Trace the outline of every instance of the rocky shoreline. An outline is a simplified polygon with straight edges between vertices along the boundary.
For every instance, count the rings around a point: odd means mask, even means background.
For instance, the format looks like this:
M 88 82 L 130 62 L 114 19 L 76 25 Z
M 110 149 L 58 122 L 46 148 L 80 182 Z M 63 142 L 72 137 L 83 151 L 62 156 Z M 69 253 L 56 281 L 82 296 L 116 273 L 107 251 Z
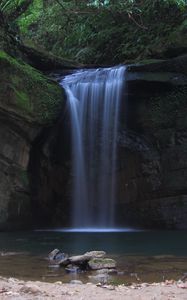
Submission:
M 50 299 L 56 299 L 67 300 L 71 299 L 80 300 L 88 300 L 86 299 L 94 300 L 98 299 L 107 300 L 152 300 L 156 299 L 163 300 L 174 299 L 183 300 L 187 299 L 187 281 L 174 281 L 172 280 L 159 283 L 154 283 L 150 284 L 146 283 L 137 284 L 133 284 L 129 286 L 121 285 L 115 286 L 111 285 L 93 284 L 92 283 L 82 284 L 75 283 L 69 284 L 64 284 L 60 281 L 54 283 L 50 283 L 35 281 L 25 281 L 12 278 L 6 278 L 0 277 L 0 299 L 5 300 L 9 299 L 24 300 L 39 299 L 37 300 Z
M 59 280 L 52 283 L 41 281 L 29 281 L 8 277 L 10 278 L 0 277 L 0 299 L 3 300 L 13 299 L 20 300 L 30 300 L 36 299 L 41 300 L 45 299 L 78 300 L 94 300 L 98 299 L 107 300 L 173 300 L 171 299 L 183 300 L 187 300 L 187 275 L 186 272 L 180 280 L 166 280 L 162 282 L 155 282 L 151 283 L 143 282 L 129 284 L 120 284 L 116 285 L 103 281 L 101 276 L 100 282 L 89 282 L 85 284 L 81 281 L 77 275 L 83 267 L 85 272 L 90 269 L 96 273 L 96 276 L 106 275 L 112 271 L 117 270 L 116 262 L 111 259 L 111 265 L 107 264 L 109 259 L 105 257 L 106 253 L 103 251 L 92 251 L 76 256 L 69 256 L 57 249 L 55 249 L 49 254 L 48 258 L 49 264 L 56 265 L 63 268 L 68 269 L 67 272 L 74 272 L 75 278 L 68 283 L 64 283 Z M 97 259 L 97 265 L 93 264 Z

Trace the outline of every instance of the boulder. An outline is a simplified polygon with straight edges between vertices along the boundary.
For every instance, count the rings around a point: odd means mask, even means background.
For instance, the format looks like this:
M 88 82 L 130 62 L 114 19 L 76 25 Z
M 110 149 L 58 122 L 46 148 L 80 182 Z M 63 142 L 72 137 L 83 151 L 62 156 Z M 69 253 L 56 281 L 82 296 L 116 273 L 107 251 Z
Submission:
M 57 257 L 55 256 L 60 253 L 60 250 L 58 249 L 54 249 L 54 250 L 50 252 L 48 256 L 49 260 L 53 260 Z
M 79 256 L 75 256 L 69 257 L 69 261 L 73 264 L 78 264 L 78 265 L 89 261 L 91 258 L 89 256 L 83 255 L 77 255 Z
M 103 251 L 91 251 L 89 252 L 84 253 L 86 254 L 75 256 L 69 257 L 69 259 L 70 263 L 78 265 L 81 265 L 86 263 L 90 260 L 94 258 L 100 258 L 102 257 L 107 253 Z
M 104 251 L 89 251 L 91 252 L 86 252 L 84 255 L 91 258 L 100 258 L 105 256 L 106 254 L 106 252 Z
M 50 252 L 48 256 L 50 261 L 52 264 L 56 264 L 61 266 L 65 266 L 69 264 L 69 256 L 66 254 L 62 252 L 59 249 L 55 249 L 51 252 Z
M 112 259 L 108 258 L 95 258 L 91 259 L 88 263 L 88 266 L 93 270 L 106 269 L 106 268 L 108 269 L 112 269 L 116 268 L 116 261 Z

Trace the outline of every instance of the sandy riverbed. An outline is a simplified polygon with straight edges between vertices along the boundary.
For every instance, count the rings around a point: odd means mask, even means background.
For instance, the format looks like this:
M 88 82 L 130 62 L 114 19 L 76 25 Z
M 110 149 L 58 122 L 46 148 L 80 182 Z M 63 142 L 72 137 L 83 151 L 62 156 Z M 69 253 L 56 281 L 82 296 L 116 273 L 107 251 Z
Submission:
M 138 284 L 134 284 L 128 287 L 123 285 L 115 286 L 105 285 L 107 286 L 95 285 L 90 283 L 88 284 L 63 284 L 60 282 L 53 283 L 26 281 L 19 280 L 12 278 L 6 278 L 0 277 L 0 300 L 14 299 L 19 300 L 27 299 L 31 300 L 36 299 L 41 300 L 45 299 L 78 300 L 134 300 L 171 300 L 175 299 L 180 300 L 187 300 L 187 282 L 180 282 L 168 281 L 161 283 L 156 283 L 150 284 L 144 283 Z

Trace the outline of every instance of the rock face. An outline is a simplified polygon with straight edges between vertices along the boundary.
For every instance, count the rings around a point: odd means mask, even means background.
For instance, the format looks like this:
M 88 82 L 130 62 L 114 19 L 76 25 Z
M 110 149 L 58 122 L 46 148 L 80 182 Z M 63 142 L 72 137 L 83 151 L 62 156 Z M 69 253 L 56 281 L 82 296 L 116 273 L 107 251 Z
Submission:
M 119 159 L 117 171 L 118 194 L 116 198 L 116 225 L 133 225 L 151 228 L 187 228 L 187 104 L 187 55 L 172 60 L 129 66 L 127 76 L 127 80 L 121 110 L 121 117 L 120 132 L 118 138 L 118 147 Z M 71 154 L 70 121 L 64 105 L 64 96 L 61 88 L 21 60 L 17 60 L 7 54 L 11 41 L 5 42 L 5 32 L 0 28 L 0 145 L 0 229 L 13 229 L 37 224 L 44 225 L 55 225 L 68 226 L 71 219 Z M 36 53 L 27 49 L 28 61 L 34 59 L 33 65 L 44 70 L 45 66 L 38 63 L 42 53 Z M 13 49 L 11 55 L 16 54 L 22 50 Z
M 0 169 L 0 229 L 15 229 L 24 226 L 31 226 L 33 222 L 32 219 L 32 210 L 31 197 L 29 185 L 29 175 L 28 170 L 32 145 L 37 136 L 42 134 L 45 127 L 50 127 L 56 117 L 63 100 L 63 94 L 61 89 L 55 83 L 51 82 L 30 66 L 18 61 L 10 56 L 2 50 L 0 50 L 0 67 L 1 71 L 0 78 Z
M 120 134 L 118 138 L 119 144 L 119 154 L 120 158 L 117 172 L 118 180 L 117 212 L 119 224 L 131 224 L 149 228 L 153 227 L 158 228 L 176 228 L 178 229 L 187 228 L 187 124 L 186 119 L 187 107 L 186 103 L 187 99 L 186 68 L 187 57 L 183 57 L 179 58 L 169 61 L 156 64 L 150 64 L 142 66 L 132 67 L 129 75 L 131 79 L 127 83 L 128 95 L 124 95 L 124 100 L 127 96 L 127 106 L 123 105 L 123 121 Z M 173 72 L 166 81 L 167 71 Z M 136 74 L 139 67 L 138 77 Z M 177 77 L 175 74 L 176 70 L 178 73 Z

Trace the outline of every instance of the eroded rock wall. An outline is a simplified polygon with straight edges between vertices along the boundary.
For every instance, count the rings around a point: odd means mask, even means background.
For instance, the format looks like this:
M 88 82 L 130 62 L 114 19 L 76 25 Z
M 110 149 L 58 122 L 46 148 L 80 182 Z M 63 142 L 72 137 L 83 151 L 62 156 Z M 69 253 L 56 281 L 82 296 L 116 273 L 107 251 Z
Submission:
M 118 172 L 119 193 L 117 197 L 117 219 L 120 224 L 132 224 L 148 228 L 171 228 L 182 229 L 187 228 L 187 123 L 186 119 L 187 111 L 187 92 L 186 77 L 182 71 L 177 79 L 174 73 L 169 75 L 169 80 L 162 80 L 166 74 L 154 72 L 153 76 L 148 78 L 146 73 L 139 73 L 134 79 L 129 81 L 126 105 L 127 113 L 124 108 L 125 120 L 119 138 L 119 153 L 120 159 L 117 172 Z M 172 78 L 175 78 L 175 83 L 172 82 Z M 138 80 L 143 77 L 145 80 Z M 183 70 L 184 64 L 181 66 Z
M 30 157 L 30 153 L 33 143 L 36 138 L 46 127 L 50 127 L 57 118 L 61 106 L 63 101 L 63 94 L 61 88 L 56 84 L 50 81 L 41 74 L 25 63 L 10 56 L 4 50 L 0 50 L 0 67 L 1 71 L 0 78 L 0 229 L 8 229 L 25 228 L 34 225 L 34 212 L 32 208 L 30 186 L 28 168 Z

